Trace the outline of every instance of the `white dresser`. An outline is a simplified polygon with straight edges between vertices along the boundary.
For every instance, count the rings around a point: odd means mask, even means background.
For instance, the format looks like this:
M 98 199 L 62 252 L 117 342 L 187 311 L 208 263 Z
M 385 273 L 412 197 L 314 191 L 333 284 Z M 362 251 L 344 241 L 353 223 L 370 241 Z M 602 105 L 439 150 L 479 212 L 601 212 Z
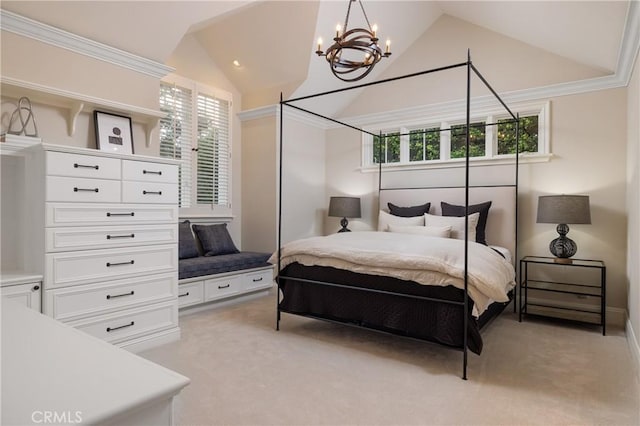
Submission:
M 44 144 L 32 150 L 27 157 L 27 188 L 33 195 L 28 202 L 32 234 L 28 245 L 34 249 L 28 269 L 43 272 L 42 312 L 110 343 L 133 350 L 140 350 L 179 338 L 177 286 L 178 254 L 178 167 L 176 162 L 158 158 L 106 153 L 101 151 Z

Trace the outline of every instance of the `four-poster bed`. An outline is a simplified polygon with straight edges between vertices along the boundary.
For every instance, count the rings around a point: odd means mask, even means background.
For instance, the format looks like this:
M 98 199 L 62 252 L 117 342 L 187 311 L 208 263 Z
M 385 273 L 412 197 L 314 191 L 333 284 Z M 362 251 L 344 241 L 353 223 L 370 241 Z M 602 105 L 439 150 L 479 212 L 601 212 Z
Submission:
M 271 261 L 277 264 L 277 330 L 283 312 L 425 340 L 463 350 L 463 379 L 467 379 L 467 350 L 478 353 L 482 350 L 481 327 L 503 310 L 515 293 L 515 273 L 511 259 L 517 259 L 518 119 L 473 65 L 468 54 L 468 61 L 403 76 L 287 100 L 280 100 L 280 167 L 278 227 L 278 248 Z M 306 239 L 282 245 L 282 188 L 284 107 L 290 107 L 373 136 L 378 136 L 351 125 L 295 105 L 296 102 L 336 93 L 462 67 L 467 68 L 465 182 L 463 186 L 453 187 L 384 188 L 383 183 L 383 164 L 379 162 L 378 193 L 379 206 L 387 204 L 416 205 L 418 200 L 461 204 L 459 239 L 417 235 L 413 230 L 383 229 L 390 232 L 357 232 Z M 469 171 L 470 88 L 472 72 L 477 76 L 516 123 L 516 146 L 514 183 L 494 186 L 474 186 L 470 184 Z M 508 260 L 492 248 L 475 241 L 477 214 L 472 215 L 473 202 L 491 200 L 494 206 L 487 222 L 488 236 L 500 235 L 497 242 L 512 257 Z M 418 195 L 411 199 L 407 194 Z

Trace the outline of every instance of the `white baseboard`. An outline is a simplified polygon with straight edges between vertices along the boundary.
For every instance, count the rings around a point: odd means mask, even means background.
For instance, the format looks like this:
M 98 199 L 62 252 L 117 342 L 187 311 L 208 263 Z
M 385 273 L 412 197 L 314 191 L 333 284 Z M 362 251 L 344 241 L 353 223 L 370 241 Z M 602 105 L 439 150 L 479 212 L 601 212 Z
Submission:
M 638 337 L 634 331 L 630 320 L 627 319 L 625 328 L 627 341 L 632 357 L 634 368 L 635 366 L 636 375 L 640 377 L 640 347 Z
M 179 312 L 179 316 L 187 315 L 207 310 L 215 309 L 223 307 L 237 304 L 259 298 L 268 295 L 271 289 L 270 287 L 262 290 L 251 293 L 244 294 L 226 299 L 207 302 L 200 304 L 188 306 L 180 309 Z M 274 304 L 274 312 L 275 310 L 275 302 Z

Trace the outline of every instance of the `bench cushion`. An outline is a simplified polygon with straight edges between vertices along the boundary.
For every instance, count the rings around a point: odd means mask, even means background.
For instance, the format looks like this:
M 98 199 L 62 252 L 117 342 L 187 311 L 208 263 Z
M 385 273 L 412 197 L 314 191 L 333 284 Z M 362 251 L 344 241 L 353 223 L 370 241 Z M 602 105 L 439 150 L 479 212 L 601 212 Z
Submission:
M 244 252 L 237 253 L 212 256 L 202 256 L 193 258 L 183 259 L 179 260 L 179 279 L 183 279 L 235 271 L 268 266 L 272 265 L 266 261 L 270 258 L 270 253 Z

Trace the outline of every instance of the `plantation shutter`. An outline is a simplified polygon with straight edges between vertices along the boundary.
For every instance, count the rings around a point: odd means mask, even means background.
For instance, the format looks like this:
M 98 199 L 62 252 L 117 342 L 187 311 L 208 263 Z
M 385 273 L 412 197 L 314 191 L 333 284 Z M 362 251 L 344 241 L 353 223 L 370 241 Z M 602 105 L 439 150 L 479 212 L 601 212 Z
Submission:
M 229 136 L 230 101 L 199 93 L 197 97 L 197 115 L 198 119 L 197 140 L 197 203 L 230 207 L 229 198 L 229 167 L 230 159 Z
M 191 207 L 192 193 L 192 163 L 193 115 L 193 95 L 192 90 L 172 84 L 161 82 L 160 89 L 160 109 L 167 114 L 160 122 L 160 157 L 182 160 L 179 169 L 179 207 L 184 208 Z

